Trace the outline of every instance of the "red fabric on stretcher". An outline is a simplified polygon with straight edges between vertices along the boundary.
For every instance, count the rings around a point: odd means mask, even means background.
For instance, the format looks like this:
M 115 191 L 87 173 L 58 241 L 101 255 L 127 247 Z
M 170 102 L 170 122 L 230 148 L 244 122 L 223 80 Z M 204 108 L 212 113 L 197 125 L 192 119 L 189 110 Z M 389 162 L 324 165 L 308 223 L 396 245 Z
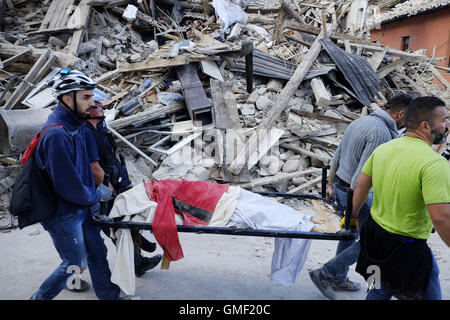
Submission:
M 154 180 L 149 183 L 145 183 L 146 190 L 151 200 L 158 203 L 152 225 L 152 231 L 158 243 L 164 251 L 170 261 L 175 261 L 184 257 L 180 242 L 179 241 L 177 229 L 175 221 L 175 210 L 173 204 L 172 195 L 178 200 L 196 207 L 212 212 L 214 212 L 217 204 L 221 197 L 228 189 L 230 185 L 223 185 L 215 184 L 204 181 L 172 180 L 162 180 L 160 181 Z M 176 212 L 183 215 L 184 219 L 184 225 L 207 225 L 207 223 L 187 213 L 176 210 Z

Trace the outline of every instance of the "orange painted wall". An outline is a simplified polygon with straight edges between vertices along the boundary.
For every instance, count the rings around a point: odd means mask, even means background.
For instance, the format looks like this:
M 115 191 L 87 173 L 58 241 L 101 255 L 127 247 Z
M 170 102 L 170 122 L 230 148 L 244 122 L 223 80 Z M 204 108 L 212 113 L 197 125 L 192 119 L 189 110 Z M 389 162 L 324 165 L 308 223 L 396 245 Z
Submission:
M 371 41 L 376 41 L 381 40 L 381 44 L 396 49 L 402 50 L 402 37 L 409 36 L 409 48 L 414 51 L 420 49 L 428 49 L 427 56 L 431 56 L 433 51 L 434 45 L 436 45 L 435 57 L 446 57 L 447 59 L 439 62 L 438 64 L 446 67 L 450 66 L 449 62 L 450 58 L 450 7 L 433 12 L 404 19 L 381 25 L 381 29 L 371 29 Z M 450 83 L 450 73 L 442 69 L 438 69 L 444 76 Z M 439 81 L 435 79 L 436 83 L 442 88 L 443 86 Z

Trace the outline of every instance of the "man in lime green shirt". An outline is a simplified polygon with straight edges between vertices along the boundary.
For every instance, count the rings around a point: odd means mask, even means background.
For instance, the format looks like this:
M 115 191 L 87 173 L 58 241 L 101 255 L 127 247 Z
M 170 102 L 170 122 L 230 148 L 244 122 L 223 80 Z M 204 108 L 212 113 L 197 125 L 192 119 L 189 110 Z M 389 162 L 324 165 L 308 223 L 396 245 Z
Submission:
M 389 299 L 393 296 L 422 299 L 441 299 L 441 292 L 438 275 L 439 271 L 437 264 L 426 242 L 434 226 L 443 241 L 450 247 L 450 167 L 446 159 L 432 150 L 431 145 L 446 141 L 450 126 L 449 116 L 444 101 L 434 97 L 422 97 L 413 100 L 408 107 L 405 117 L 406 133 L 404 137 L 390 141 L 376 148 L 363 167 L 354 191 L 352 216 L 357 217 L 360 209 L 366 200 L 370 188 L 373 188 L 374 199 L 371 211 L 371 217 L 361 231 L 361 250 L 356 270 L 367 279 L 370 278 L 368 267 L 376 266 L 380 268 L 380 279 L 377 287 L 370 290 L 367 299 Z

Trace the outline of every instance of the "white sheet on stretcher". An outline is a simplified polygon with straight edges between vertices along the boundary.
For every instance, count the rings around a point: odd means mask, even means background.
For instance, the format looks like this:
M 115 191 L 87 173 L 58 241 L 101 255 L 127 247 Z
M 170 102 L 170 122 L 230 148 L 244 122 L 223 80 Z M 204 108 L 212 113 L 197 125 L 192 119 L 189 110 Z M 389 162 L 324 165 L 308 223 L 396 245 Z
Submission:
M 310 216 L 305 215 L 287 206 L 273 200 L 237 187 L 230 187 L 218 202 L 209 226 L 218 226 L 260 229 L 310 231 L 314 225 L 310 220 Z M 297 279 L 304 265 L 312 241 L 307 239 L 275 238 L 275 246 L 272 259 L 271 274 L 271 280 L 281 285 L 293 285 Z M 124 217 L 122 221 L 127 221 L 152 223 L 157 203 L 150 200 L 143 184 L 142 183 L 119 195 L 116 199 L 109 216 L 111 218 Z M 127 294 L 132 296 L 135 292 L 134 254 L 130 229 L 120 229 L 116 232 L 117 242 L 117 253 L 112 272 L 111 281 L 119 286 Z M 183 225 L 183 218 L 176 213 L 175 218 L 177 225 Z

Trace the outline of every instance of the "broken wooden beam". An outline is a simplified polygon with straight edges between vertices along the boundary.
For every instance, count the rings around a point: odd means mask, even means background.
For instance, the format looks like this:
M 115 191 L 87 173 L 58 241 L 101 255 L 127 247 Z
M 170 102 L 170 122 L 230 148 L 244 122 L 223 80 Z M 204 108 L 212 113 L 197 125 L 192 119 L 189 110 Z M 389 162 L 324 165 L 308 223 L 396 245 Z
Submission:
M 242 188 L 253 188 L 257 186 L 266 185 L 271 183 L 275 183 L 289 179 L 290 179 L 302 176 L 319 172 L 319 170 L 320 169 L 315 168 L 311 169 L 289 173 L 280 173 L 274 176 L 272 176 L 256 179 L 248 183 L 238 185 Z
M 330 162 L 331 158 L 321 156 L 318 154 L 314 152 L 308 151 L 295 145 L 291 144 L 287 143 L 289 144 L 284 143 L 286 144 L 282 144 L 281 147 L 291 150 L 308 157 L 316 159 L 320 161 L 324 164 L 328 164 Z
M 29 49 L 27 49 L 3 61 L 3 66 L 4 68 L 10 64 L 15 62 L 23 58 L 27 55 L 31 53 L 31 50 Z
M 153 166 L 157 166 L 158 164 L 152 159 L 147 155 L 126 139 L 116 131 L 110 127 L 108 126 L 107 125 L 107 129 L 114 135 L 126 144 L 135 151 L 148 162 Z
M 144 62 L 132 63 L 119 63 L 116 69 L 120 72 L 127 72 L 142 71 L 160 68 L 164 68 L 171 67 L 180 66 L 189 64 L 189 57 L 182 55 L 173 58 L 148 60 Z
M 290 112 L 293 112 L 301 116 L 305 116 L 319 120 L 323 120 L 328 121 L 334 123 L 342 123 L 349 124 L 352 122 L 351 121 L 328 116 L 310 112 L 305 111 L 301 110 L 291 109 Z
M 25 97 L 32 88 L 32 86 L 36 80 L 41 76 L 48 67 L 48 62 L 50 58 L 52 64 L 56 58 L 52 54 L 52 50 L 48 49 L 37 61 L 32 68 L 25 77 L 20 85 L 18 86 L 5 104 L 4 107 L 5 110 L 10 110 L 15 108 L 20 105 L 23 97 Z
M 171 105 L 155 108 L 150 108 L 145 111 L 127 117 L 114 120 L 107 124 L 112 128 L 118 130 L 137 123 L 150 121 L 153 119 L 157 118 L 162 115 L 166 115 L 168 113 L 173 113 L 181 110 L 185 108 L 184 104 L 175 104 Z
M 213 107 L 210 101 L 207 97 L 201 81 L 193 64 L 188 64 L 176 68 L 176 74 L 181 83 L 182 90 L 186 105 L 189 115 L 194 122 L 201 122 L 203 126 L 211 124 L 213 121 Z

